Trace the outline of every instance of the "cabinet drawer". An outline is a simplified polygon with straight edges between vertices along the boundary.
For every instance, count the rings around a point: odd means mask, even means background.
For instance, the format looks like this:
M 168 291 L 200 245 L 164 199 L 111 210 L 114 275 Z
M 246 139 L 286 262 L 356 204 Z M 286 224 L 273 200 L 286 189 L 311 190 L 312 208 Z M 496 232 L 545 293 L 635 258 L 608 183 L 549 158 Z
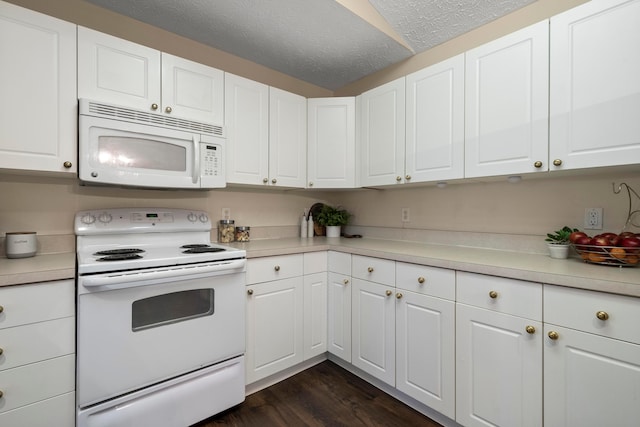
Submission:
M 574 289 L 550 285 L 544 285 L 544 323 L 550 323 L 595 334 L 640 344 L 640 298 Z M 602 319 L 598 318 L 599 313 Z
M 247 272 L 246 276 L 248 284 L 258 283 L 299 276 L 303 275 L 303 254 L 297 254 L 295 255 L 288 255 L 249 259 L 247 263 Z
M 3 393 L 2 401 L 3 405 L 0 408 L 0 413 L 7 411 L 61 394 L 74 391 L 75 381 L 75 354 L 72 354 L 7 370 L 0 371 L 0 389 Z
M 398 262 L 396 265 L 396 287 L 422 294 L 428 295 L 451 300 L 455 300 L 455 271 L 446 269 Z
M 327 251 L 321 251 L 319 252 L 312 252 L 303 254 L 303 269 L 305 275 L 310 274 L 318 273 L 327 271 Z
M 487 309 L 536 320 L 542 320 L 542 284 L 499 277 L 463 272 L 456 272 L 456 282 L 457 302 L 471 305 Z
M 351 276 L 351 254 L 333 251 L 328 251 L 328 269 L 329 271 L 349 276 Z
M 0 315 L 0 329 L 65 317 L 74 316 L 75 312 L 75 289 L 73 280 L 64 280 L 66 281 L 49 282 L 27 285 L 20 285 L 0 288 L 0 305 L 4 308 Z
M 0 413 L 0 425 L 4 427 L 50 427 L 54 426 L 67 427 L 75 425 L 75 393 L 71 392 L 12 410 L 6 412 Z
M 377 258 L 354 255 L 352 257 L 352 277 L 392 286 L 395 284 L 395 261 L 388 260 Z
M 2 352 L 0 359 L 0 371 L 43 360 L 74 353 L 75 345 L 75 317 L 68 317 L 59 319 L 0 330 L 0 348 Z

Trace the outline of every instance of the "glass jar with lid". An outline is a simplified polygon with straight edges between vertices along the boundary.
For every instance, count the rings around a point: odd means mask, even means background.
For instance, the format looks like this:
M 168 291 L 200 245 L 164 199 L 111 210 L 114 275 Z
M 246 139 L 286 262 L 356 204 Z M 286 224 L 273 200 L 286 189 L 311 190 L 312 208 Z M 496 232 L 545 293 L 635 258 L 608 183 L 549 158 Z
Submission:
M 235 229 L 234 220 L 228 219 L 224 219 L 219 221 L 218 232 L 218 243 L 229 243 L 234 241 L 235 237 Z
M 246 242 L 250 241 L 250 227 L 246 226 L 237 226 L 235 230 L 235 241 L 240 242 Z

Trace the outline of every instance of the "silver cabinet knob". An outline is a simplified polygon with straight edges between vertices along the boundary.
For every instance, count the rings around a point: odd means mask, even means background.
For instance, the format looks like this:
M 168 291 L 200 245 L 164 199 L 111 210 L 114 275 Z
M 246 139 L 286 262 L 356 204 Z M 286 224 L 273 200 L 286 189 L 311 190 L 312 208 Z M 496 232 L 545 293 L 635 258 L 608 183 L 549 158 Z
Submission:
M 63 167 L 67 169 L 71 168 L 72 166 L 72 162 L 68 161 L 66 161 L 63 163 Z
M 168 105 L 165 109 L 166 114 L 167 113 L 171 113 L 172 112 L 172 108 L 169 106 Z
M 155 111 L 156 110 L 158 109 L 158 104 L 154 103 L 151 105 L 151 109 Z

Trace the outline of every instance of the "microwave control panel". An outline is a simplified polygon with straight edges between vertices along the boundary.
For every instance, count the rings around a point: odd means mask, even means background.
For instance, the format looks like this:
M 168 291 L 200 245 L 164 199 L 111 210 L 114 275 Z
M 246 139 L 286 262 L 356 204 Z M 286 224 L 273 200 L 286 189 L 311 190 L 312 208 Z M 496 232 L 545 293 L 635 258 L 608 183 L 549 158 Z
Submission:
M 224 157 L 223 146 L 219 144 L 207 143 L 200 143 L 200 174 L 202 187 L 215 187 L 224 186 L 226 183 L 225 175 L 223 167 Z

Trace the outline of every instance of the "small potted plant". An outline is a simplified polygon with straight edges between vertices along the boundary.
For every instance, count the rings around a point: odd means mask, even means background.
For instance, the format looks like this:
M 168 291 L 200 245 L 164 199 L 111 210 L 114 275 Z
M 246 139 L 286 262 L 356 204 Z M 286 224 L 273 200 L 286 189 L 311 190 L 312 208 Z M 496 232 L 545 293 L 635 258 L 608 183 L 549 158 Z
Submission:
M 558 230 L 553 233 L 547 233 L 545 240 L 548 244 L 549 252 L 551 258 L 564 259 L 568 257 L 570 244 L 570 236 L 572 232 L 579 230 L 573 229 L 565 225 L 562 229 Z
M 349 212 L 340 207 L 333 207 L 325 204 L 315 220 L 321 225 L 326 227 L 326 237 L 340 237 L 341 227 L 342 226 L 347 224 L 351 216 Z

